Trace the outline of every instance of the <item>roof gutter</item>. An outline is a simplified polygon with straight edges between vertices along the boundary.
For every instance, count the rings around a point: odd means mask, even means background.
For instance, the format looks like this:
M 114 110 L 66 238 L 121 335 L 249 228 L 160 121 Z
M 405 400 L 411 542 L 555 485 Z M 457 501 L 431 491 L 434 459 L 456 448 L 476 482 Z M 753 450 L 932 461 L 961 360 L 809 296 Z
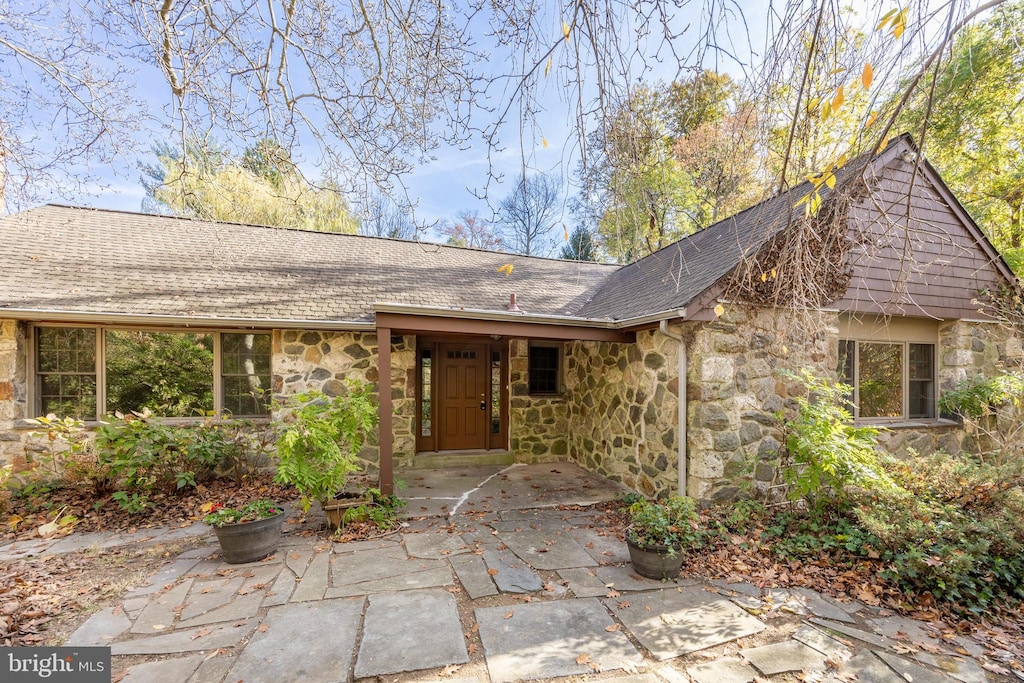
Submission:
M 619 320 L 577 317 L 568 315 L 534 314 L 522 312 L 509 312 L 487 309 L 453 308 L 434 307 L 408 304 L 376 303 L 374 307 L 375 312 L 398 314 L 492 321 L 525 322 L 536 324 L 561 325 L 617 330 L 686 317 L 686 309 L 672 309 L 653 314 Z
M 251 329 L 308 329 L 342 331 L 372 331 L 375 325 L 369 321 L 319 320 L 219 317 L 200 317 L 180 315 L 157 315 L 68 311 L 62 310 L 22 309 L 0 307 L 0 318 L 9 318 L 33 321 L 78 322 L 84 323 L 215 328 L 225 327 Z

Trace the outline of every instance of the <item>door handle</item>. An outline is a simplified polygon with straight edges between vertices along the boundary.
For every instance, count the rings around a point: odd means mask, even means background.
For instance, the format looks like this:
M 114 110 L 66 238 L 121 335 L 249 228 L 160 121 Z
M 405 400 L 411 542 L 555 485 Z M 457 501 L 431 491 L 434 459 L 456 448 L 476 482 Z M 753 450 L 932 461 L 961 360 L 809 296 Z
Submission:
M 486 410 L 486 404 L 485 395 L 481 393 L 480 409 L 484 411 Z

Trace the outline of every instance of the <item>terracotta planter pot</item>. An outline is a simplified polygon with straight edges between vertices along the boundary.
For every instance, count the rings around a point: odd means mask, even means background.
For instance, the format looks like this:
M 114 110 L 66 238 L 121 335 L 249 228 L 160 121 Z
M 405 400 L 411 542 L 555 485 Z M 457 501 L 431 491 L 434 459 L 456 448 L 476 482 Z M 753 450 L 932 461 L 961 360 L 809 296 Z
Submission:
M 627 544 L 632 565 L 637 573 L 644 577 L 658 580 L 677 579 L 679 575 L 684 558 L 683 553 L 677 549 L 674 555 L 670 554 L 670 548 L 666 546 L 657 546 L 642 548 L 634 544 L 629 538 L 627 533 Z
M 283 511 L 272 517 L 253 521 L 214 527 L 221 549 L 221 554 L 226 563 L 239 564 L 260 560 L 274 552 L 281 538 L 285 515 Z
M 340 497 L 321 503 L 321 507 L 327 519 L 327 524 L 330 529 L 336 530 L 341 527 L 345 512 L 350 508 L 369 503 L 369 500 L 354 494 L 352 497 Z

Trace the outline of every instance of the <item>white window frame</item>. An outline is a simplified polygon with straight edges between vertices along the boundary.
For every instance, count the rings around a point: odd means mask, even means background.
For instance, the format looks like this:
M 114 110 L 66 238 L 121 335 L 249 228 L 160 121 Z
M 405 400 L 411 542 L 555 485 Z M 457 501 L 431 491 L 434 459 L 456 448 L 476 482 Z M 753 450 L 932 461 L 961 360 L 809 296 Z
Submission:
M 136 331 L 160 333 L 209 334 L 213 335 L 213 394 L 214 418 L 221 419 L 225 417 L 223 409 L 223 385 L 221 343 L 221 334 L 266 334 L 271 336 L 270 368 L 271 384 L 273 380 L 273 330 L 188 327 L 152 327 L 125 325 L 100 325 L 79 323 L 55 324 L 38 323 L 30 326 L 27 342 L 28 402 L 33 414 L 38 414 L 41 408 L 38 383 L 40 378 L 37 369 L 37 329 L 42 328 L 87 328 L 96 330 L 96 403 L 97 415 L 89 417 L 75 416 L 87 423 L 94 423 L 106 413 L 106 371 L 105 344 L 107 331 Z M 172 424 L 192 424 L 208 418 L 198 417 L 171 417 L 159 418 L 161 422 Z M 230 418 L 260 421 L 270 419 L 269 411 L 267 415 L 229 415 Z

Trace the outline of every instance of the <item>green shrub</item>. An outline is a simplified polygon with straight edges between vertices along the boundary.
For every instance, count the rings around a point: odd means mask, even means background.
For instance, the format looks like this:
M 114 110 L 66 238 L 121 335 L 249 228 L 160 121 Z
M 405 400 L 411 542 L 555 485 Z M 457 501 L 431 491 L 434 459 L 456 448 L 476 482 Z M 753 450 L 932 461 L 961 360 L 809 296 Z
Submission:
M 314 501 L 325 502 L 343 490 L 349 474 L 360 469 L 358 454 L 369 431 L 377 423 L 377 409 L 372 402 L 368 385 L 353 382 L 345 395 L 332 398 L 320 392 L 309 392 L 297 395 L 285 407 L 292 410 L 282 423 L 277 446 L 278 466 L 276 480 L 280 483 L 293 485 L 299 492 L 304 509 L 308 509 Z
M 96 432 L 95 445 L 100 463 L 110 469 L 120 491 L 147 496 L 155 492 L 169 493 L 180 489 L 193 487 L 212 478 L 218 465 L 231 455 L 233 444 L 217 429 L 209 425 L 179 426 L 164 424 L 144 414 L 106 416 Z
M 626 509 L 629 521 L 626 533 L 628 539 L 637 546 L 644 549 L 659 546 L 667 547 L 674 553 L 701 545 L 704 535 L 700 528 L 694 499 L 687 497 L 674 496 L 662 501 L 637 500 Z
M 853 487 L 884 490 L 893 488 L 893 484 L 880 461 L 877 449 L 878 428 L 854 425 L 846 405 L 851 388 L 846 385 L 828 382 L 803 369 L 802 374 L 782 373 L 805 386 L 807 397 L 796 397 L 797 408 L 795 417 L 786 423 L 786 449 L 791 462 L 783 471 L 792 498 L 802 498 L 812 505 L 824 505 L 832 496 L 841 502 Z
M 981 463 L 968 456 L 955 457 L 940 453 L 892 465 L 893 477 L 900 487 L 878 493 L 855 508 L 854 515 L 863 528 L 878 538 L 884 550 L 887 567 L 883 575 L 907 590 L 931 593 L 937 598 L 955 603 L 969 610 L 980 611 L 999 599 L 1024 599 L 1024 464 L 1018 461 L 1000 466 Z

